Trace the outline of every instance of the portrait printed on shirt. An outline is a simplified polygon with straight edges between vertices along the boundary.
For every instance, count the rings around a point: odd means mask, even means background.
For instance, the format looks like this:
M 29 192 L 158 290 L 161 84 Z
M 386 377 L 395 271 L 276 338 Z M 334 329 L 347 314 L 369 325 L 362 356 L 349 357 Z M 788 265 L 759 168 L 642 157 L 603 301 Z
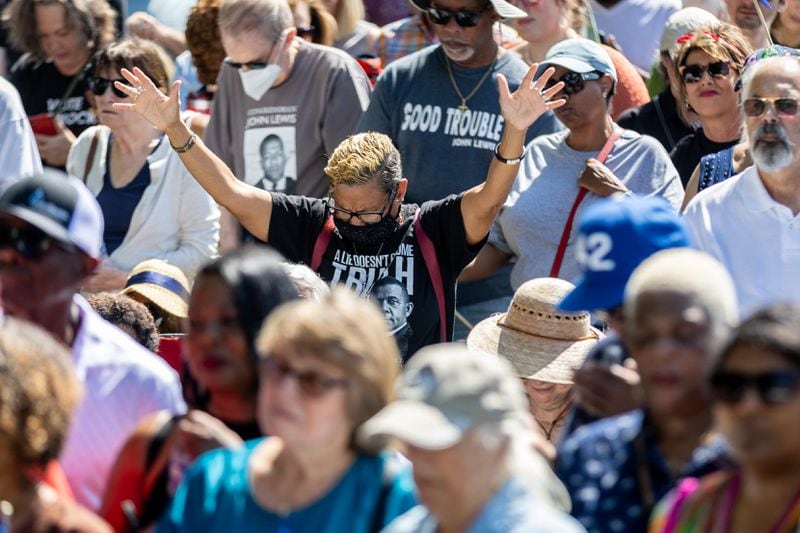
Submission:
M 388 276 L 380 279 L 373 284 L 369 294 L 369 299 L 377 305 L 383 314 L 391 334 L 395 337 L 402 357 L 406 358 L 408 347 L 408 342 L 412 332 L 408 319 L 412 313 L 414 306 L 406 286 L 394 277 Z
M 244 133 L 244 148 L 245 182 L 271 192 L 280 192 L 288 194 L 294 194 L 297 177 L 296 144 L 296 128 L 291 126 L 247 129 Z
M 408 321 L 414 310 L 414 252 L 415 244 L 405 242 L 400 244 L 396 251 L 387 254 L 369 255 L 354 254 L 342 249 L 337 249 L 332 263 L 333 269 L 331 284 L 342 284 L 377 304 L 384 316 L 390 331 L 397 341 L 401 354 L 405 358 L 412 331 Z

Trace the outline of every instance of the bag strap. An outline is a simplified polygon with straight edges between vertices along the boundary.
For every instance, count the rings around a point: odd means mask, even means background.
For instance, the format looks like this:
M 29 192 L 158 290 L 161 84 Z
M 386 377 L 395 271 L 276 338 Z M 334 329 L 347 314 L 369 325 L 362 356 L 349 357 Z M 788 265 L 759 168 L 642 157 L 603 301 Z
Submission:
M 553 279 L 558 277 L 566 249 L 568 240 L 571 233 L 575 215 L 579 206 L 589 191 L 581 186 L 573 203 L 564 227 L 562 233 L 556 255 L 552 264 L 549 276 Z M 621 130 L 616 129 L 607 140 L 597 157 L 598 162 L 603 163 L 612 150 L 614 144 L 621 134 Z
M 314 245 L 311 261 L 309 267 L 316 273 L 322 261 L 324 253 L 327 249 L 333 234 L 335 226 L 333 216 L 329 216 L 325 222 L 322 229 L 318 235 Z
M 93 166 L 94 158 L 96 151 L 98 143 L 99 135 L 99 128 L 96 128 L 94 132 L 87 156 L 84 169 L 83 179 L 83 183 L 86 184 L 90 172 Z
M 420 210 L 418 207 L 415 214 L 414 223 L 415 233 L 422 255 L 425 264 L 431 280 L 436 298 L 439 311 L 440 327 L 440 334 L 441 342 L 447 342 L 447 325 L 445 309 L 444 287 L 434 245 L 425 231 L 422 225 L 420 215 Z

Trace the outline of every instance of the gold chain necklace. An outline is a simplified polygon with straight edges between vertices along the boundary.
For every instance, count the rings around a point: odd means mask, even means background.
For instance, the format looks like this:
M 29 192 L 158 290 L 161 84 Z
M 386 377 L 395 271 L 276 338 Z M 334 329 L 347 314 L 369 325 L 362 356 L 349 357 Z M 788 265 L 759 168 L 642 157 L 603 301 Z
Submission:
M 454 89 L 461 101 L 461 104 L 457 107 L 462 113 L 468 110 L 467 102 L 471 97 L 475 95 L 491 73 L 496 63 L 497 59 L 495 56 L 495 58 L 481 78 L 470 92 L 465 97 L 461 92 L 455 80 L 450 63 L 450 61 L 446 54 L 445 56 L 446 65 L 450 81 Z

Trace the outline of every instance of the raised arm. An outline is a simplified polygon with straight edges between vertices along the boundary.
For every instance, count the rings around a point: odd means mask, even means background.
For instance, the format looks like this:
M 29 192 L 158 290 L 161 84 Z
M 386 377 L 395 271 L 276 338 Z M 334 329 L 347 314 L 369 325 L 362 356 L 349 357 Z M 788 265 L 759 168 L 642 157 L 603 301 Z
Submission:
M 523 155 L 525 137 L 528 127 L 545 112 L 559 107 L 565 103 L 565 99 L 551 100 L 563 87 L 563 81 L 544 91 L 545 85 L 554 72 L 553 68 L 547 69 L 537 80 L 533 81 L 538 65 L 533 64 L 515 92 L 511 94 L 506 78 L 501 74 L 497 75 L 499 90 L 499 101 L 505 125 L 500 143 L 497 148 L 497 154 L 502 158 L 508 160 L 519 158 Z M 513 185 L 520 161 L 503 163 L 496 156 L 491 162 L 486 180 L 465 192 L 461 205 L 467 240 L 468 244 L 476 244 L 484 238 L 505 201 Z
M 266 241 L 268 237 L 268 231 L 272 208 L 272 197 L 270 193 L 247 184 L 236 178 L 230 168 L 209 149 L 205 145 L 200 138 L 194 135 L 194 146 L 178 154 L 185 167 L 216 202 L 232 213 L 247 230 L 257 238 Z M 121 74 L 129 82 L 130 86 L 115 81 L 115 86 L 127 94 L 132 101 L 128 103 L 114 103 L 114 109 L 139 113 L 158 129 L 165 132 L 171 145 L 175 147 L 188 147 L 193 134 L 180 118 L 179 107 L 179 91 L 180 81 L 176 81 L 172 84 L 168 96 L 161 92 L 139 68 L 135 67 L 132 72 L 123 68 Z

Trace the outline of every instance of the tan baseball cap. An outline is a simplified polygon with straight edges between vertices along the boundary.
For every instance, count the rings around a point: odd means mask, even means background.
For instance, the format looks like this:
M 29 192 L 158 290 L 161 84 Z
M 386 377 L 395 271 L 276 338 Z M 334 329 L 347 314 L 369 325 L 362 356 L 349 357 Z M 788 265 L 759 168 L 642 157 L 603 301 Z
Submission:
M 420 448 L 433 450 L 446 449 L 458 443 L 469 429 L 484 422 L 500 422 L 514 420 L 524 420 L 528 407 L 523 389 L 510 364 L 502 358 L 472 351 L 462 344 L 451 343 L 435 345 L 422 349 L 408 362 L 398 384 L 398 398 L 379 412 L 361 426 L 357 437 L 365 442 L 378 438 L 393 437 Z

